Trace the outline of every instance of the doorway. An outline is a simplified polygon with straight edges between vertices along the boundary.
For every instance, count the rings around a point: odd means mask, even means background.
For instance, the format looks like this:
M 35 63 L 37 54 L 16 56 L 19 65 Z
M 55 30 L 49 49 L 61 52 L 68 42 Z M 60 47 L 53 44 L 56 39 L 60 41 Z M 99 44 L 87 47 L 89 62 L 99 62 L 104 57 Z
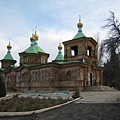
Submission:
M 90 73 L 90 86 L 93 86 L 93 75 L 94 74 Z

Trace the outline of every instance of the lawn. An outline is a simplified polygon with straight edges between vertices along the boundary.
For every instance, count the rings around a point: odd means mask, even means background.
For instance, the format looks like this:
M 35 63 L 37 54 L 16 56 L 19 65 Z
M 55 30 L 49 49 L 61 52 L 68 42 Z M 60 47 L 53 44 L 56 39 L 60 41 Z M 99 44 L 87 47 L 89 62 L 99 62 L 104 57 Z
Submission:
M 33 98 L 35 99 L 31 98 L 19 98 L 17 95 L 12 98 L 7 100 L 1 100 L 0 105 L 0 112 L 19 112 L 32 111 L 41 109 L 54 106 L 60 104 L 67 102 L 68 100 L 59 99 L 55 100 L 56 99 L 52 99 L 48 98 L 50 99 L 45 99 Z

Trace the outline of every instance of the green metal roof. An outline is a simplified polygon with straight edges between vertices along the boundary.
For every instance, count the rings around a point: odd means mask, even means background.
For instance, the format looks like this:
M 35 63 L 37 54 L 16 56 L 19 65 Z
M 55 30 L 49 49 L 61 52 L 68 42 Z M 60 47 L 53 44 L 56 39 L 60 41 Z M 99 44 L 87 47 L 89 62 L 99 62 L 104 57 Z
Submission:
M 91 61 L 87 62 L 83 62 L 80 60 L 71 60 L 73 61 L 68 61 L 56 62 L 52 62 L 44 63 L 40 64 L 42 63 L 38 64 L 22 64 L 27 67 L 38 66 L 50 64 L 53 64 L 62 65 L 76 63 L 80 63 L 86 65 L 90 65 L 91 63 Z
M 20 66 L 11 65 L 12 69 L 13 67 L 14 69 L 19 67 Z
M 82 32 L 83 31 L 81 31 L 77 33 L 73 39 L 81 38 L 86 37 Z
M 6 69 L 0 68 L 1 72 L 2 71 Z
M 34 45 L 31 46 L 24 51 L 24 52 L 29 53 L 38 53 Z
M 74 60 L 73 61 L 69 61 L 59 62 L 56 63 L 60 64 L 68 64 L 82 62 L 78 60 Z
M 46 53 L 37 45 L 39 44 L 35 44 L 36 50 L 39 52 Z
M 33 45 L 26 49 L 24 52 L 29 53 L 36 53 L 37 54 L 39 52 L 46 53 L 36 44 L 34 45 Z
M 90 65 L 92 62 L 93 61 L 90 61 L 86 62 L 86 64 Z
M 63 53 L 58 53 L 57 58 L 56 56 L 55 60 L 64 60 L 64 58 L 62 54 Z
M 10 52 L 7 52 L 7 53 L 3 59 L 4 60 L 14 60 Z
M 56 63 L 61 65 L 66 64 L 76 63 L 80 63 L 88 65 L 90 65 L 91 61 L 87 62 L 83 62 L 79 60 L 71 60 L 73 61 L 68 61 L 60 62 L 56 62 Z

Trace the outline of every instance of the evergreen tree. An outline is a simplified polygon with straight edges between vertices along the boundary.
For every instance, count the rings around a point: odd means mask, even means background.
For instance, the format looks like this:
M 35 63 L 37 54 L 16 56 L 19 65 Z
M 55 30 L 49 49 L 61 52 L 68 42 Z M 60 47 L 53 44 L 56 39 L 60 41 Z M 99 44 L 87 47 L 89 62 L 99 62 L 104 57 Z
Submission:
M 6 92 L 5 85 L 3 81 L 1 75 L 0 77 L 0 97 L 5 97 L 6 96 Z

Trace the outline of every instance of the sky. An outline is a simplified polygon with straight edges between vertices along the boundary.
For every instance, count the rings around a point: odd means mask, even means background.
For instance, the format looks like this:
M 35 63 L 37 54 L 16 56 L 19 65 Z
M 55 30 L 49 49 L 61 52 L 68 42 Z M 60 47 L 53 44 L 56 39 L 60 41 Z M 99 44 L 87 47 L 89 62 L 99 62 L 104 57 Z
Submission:
M 120 20 L 120 0 L 0 0 L 0 60 L 3 59 L 7 52 L 7 46 L 9 42 L 9 40 L 12 46 L 11 53 L 14 59 L 17 60 L 17 64 L 15 65 L 19 65 L 19 55 L 18 53 L 22 52 L 30 46 L 30 37 L 31 37 L 34 30 L 36 30 L 38 35 L 39 35 L 39 39 L 38 44 L 45 52 L 50 54 L 49 61 L 51 61 L 55 59 L 58 53 L 58 48 L 57 48 L 60 41 L 62 42 L 65 41 L 70 40 L 76 35 L 78 30 L 77 28 L 77 24 L 79 20 L 79 15 L 81 16 L 81 20 L 83 24 L 82 32 L 88 37 L 93 37 L 94 39 L 98 32 L 100 37 L 100 41 L 101 41 L 107 37 L 107 31 L 100 28 L 105 24 L 105 19 L 109 17 L 110 15 L 110 11 L 114 12 L 117 19 Z M 63 48 L 63 55 L 64 53 L 64 47 L 62 44 Z

